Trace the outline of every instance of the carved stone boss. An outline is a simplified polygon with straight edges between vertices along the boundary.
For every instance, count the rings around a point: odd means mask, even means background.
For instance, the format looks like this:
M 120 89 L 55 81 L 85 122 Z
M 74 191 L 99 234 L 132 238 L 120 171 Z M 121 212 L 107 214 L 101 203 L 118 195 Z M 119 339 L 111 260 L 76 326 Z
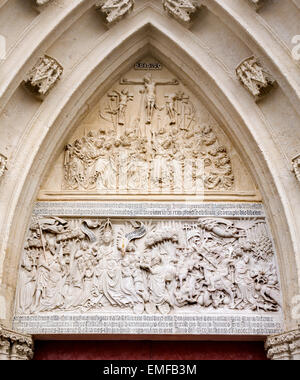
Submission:
M 135 4 L 134 0 L 98 0 L 95 5 L 96 9 L 106 15 L 106 20 L 109 25 L 113 24 L 121 19 L 127 14 L 134 9 L 134 4 Z
M 296 330 L 282 334 L 274 336 L 268 338 L 265 344 L 265 348 L 267 352 L 268 358 L 272 360 L 300 360 L 300 330 L 300 329 Z
M 10 330 L 5 329 L 0 326 L 0 360 L 28 360 L 32 359 L 33 355 L 33 343 L 32 338 L 28 335 L 21 334 Z
M 180 22 L 184 23 L 185 25 L 189 25 L 191 21 L 191 18 L 195 13 L 199 7 L 199 5 L 197 5 L 195 1 L 189 0 L 162 0 L 162 1 L 164 8 L 169 14 Z
M 259 62 L 258 59 L 252 56 L 252 57 L 246 59 L 237 67 L 236 72 L 237 76 L 240 81 L 244 86 L 254 97 L 257 101 L 269 92 L 275 86 L 276 82 L 272 77 L 262 66 Z
M 24 86 L 32 93 L 37 97 L 42 100 L 45 98 L 50 91 L 56 84 L 60 78 L 63 72 L 63 67 L 53 58 L 46 55 L 41 57 L 37 63 L 28 73 L 24 81 Z
M 4 176 L 5 172 L 6 169 L 7 171 L 7 159 L 4 155 L 0 154 L 0 179 Z
M 34 1 L 37 6 L 42 6 L 46 4 L 51 2 L 53 0 L 34 0 Z

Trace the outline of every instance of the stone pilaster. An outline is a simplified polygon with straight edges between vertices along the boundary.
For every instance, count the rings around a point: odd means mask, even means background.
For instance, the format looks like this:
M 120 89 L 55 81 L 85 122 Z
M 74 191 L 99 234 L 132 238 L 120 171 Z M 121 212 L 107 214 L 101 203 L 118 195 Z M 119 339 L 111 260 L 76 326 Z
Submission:
M 265 350 L 266 348 L 268 358 L 272 360 L 300 360 L 300 326 L 298 329 L 293 331 L 269 337 L 265 344 Z
M 33 341 L 31 336 L 23 334 L 13 331 L 6 329 L 0 326 L 0 360 L 31 360 L 33 356 Z

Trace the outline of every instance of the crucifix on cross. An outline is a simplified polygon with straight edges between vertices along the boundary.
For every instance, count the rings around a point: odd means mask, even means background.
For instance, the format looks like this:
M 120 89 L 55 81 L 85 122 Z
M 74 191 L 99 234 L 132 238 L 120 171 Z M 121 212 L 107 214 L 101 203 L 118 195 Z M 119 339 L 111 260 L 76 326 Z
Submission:
M 144 85 L 145 103 L 147 114 L 147 124 L 151 124 L 153 116 L 154 109 L 160 109 L 157 105 L 156 98 L 156 87 L 160 85 L 179 85 L 179 81 L 177 79 L 173 79 L 172 81 L 161 82 L 157 81 L 154 80 L 151 73 L 144 75 L 143 81 L 140 82 L 130 81 L 125 78 L 121 79 L 120 85 Z

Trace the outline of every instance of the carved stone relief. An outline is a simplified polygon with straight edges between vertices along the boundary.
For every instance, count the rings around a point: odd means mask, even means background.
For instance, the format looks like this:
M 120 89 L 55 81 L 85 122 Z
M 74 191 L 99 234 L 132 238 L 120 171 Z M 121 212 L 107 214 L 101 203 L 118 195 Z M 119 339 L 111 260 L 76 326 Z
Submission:
M 191 21 L 191 16 L 196 12 L 199 7 L 199 6 L 196 1 L 188 0 L 162 0 L 162 1 L 164 8 L 168 13 L 179 21 L 183 23 L 188 25 Z
M 119 87 L 109 92 L 106 97 L 106 105 L 100 109 L 100 117 L 109 127 L 91 131 L 66 146 L 64 160 L 64 190 L 95 190 L 102 193 L 108 193 L 175 194 L 200 194 L 205 190 L 227 191 L 233 188 L 235 181 L 231 160 L 226 147 L 221 144 L 212 126 L 201 124 L 198 118 L 196 108 L 189 96 L 180 90 L 178 79 L 156 80 L 152 74 L 148 73 L 138 81 L 122 78 Z M 167 88 L 162 96 L 157 95 L 158 88 L 162 89 Z
M 274 336 L 268 338 L 265 344 L 265 348 L 267 352 L 268 358 L 272 360 L 300 360 L 300 329 Z
M 112 24 L 118 21 L 131 11 L 133 10 L 135 4 L 134 0 L 97 0 L 96 3 L 95 7 L 104 14 L 106 15 L 106 20 L 108 24 Z
M 292 160 L 293 170 L 293 171 L 298 181 L 300 182 L 300 155 L 298 155 Z
M 262 66 L 259 62 L 258 59 L 252 56 L 252 57 L 246 59 L 236 68 L 236 73 L 240 81 L 251 94 L 255 97 L 256 101 L 260 99 L 269 92 L 275 86 L 276 82 L 272 77 Z
M 32 338 L 28 335 L 26 335 L 9 330 L 5 329 L 0 326 L 0 360 L 28 360 L 32 359 L 33 355 L 33 343 Z
M 43 100 L 45 97 L 55 85 L 61 76 L 63 72 L 63 68 L 55 59 L 46 55 L 41 57 L 35 66 L 30 70 L 25 79 L 24 82 L 25 87 L 37 97 Z
M 34 1 L 37 6 L 41 6 L 51 2 L 53 0 L 34 0 Z
M 53 312 L 62 313 L 88 313 L 98 310 L 105 313 L 120 312 L 131 314 L 152 314 L 201 313 L 211 311 L 262 313 L 276 313 L 281 310 L 280 291 L 273 247 L 264 218 L 201 218 L 193 220 L 133 220 L 43 217 L 34 216 L 32 221 L 24 249 L 17 296 L 17 315 L 30 315 Z
M 248 0 L 248 3 L 249 1 L 251 5 L 253 5 L 256 10 L 257 10 L 261 9 L 265 2 L 265 0 Z

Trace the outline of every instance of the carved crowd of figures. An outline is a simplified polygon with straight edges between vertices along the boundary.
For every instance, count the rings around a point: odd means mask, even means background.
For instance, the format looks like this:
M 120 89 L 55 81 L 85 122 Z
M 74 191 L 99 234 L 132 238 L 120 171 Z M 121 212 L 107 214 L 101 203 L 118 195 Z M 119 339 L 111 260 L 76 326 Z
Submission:
M 242 310 L 266 312 L 276 312 L 280 310 L 280 293 L 273 248 L 264 219 L 235 219 L 203 218 L 193 221 L 135 221 L 80 219 L 42 218 L 35 217 L 30 228 L 24 251 L 20 274 L 18 291 L 17 314 L 34 314 L 46 312 L 86 312 L 98 310 L 105 312 L 120 310 L 131 313 L 143 314 L 187 312 L 199 312 L 203 309 Z
M 112 91 L 108 95 L 108 101 L 106 109 L 100 112 L 100 117 L 111 124 L 110 128 L 101 127 L 97 130 L 93 130 L 83 137 L 66 146 L 65 150 L 64 169 L 65 177 L 64 186 L 65 190 L 95 190 L 99 192 L 110 192 L 171 193 L 199 193 L 205 190 L 217 190 L 224 191 L 232 189 L 234 185 L 234 178 L 231 161 L 227 150 L 219 141 L 212 126 L 198 124 L 195 108 L 188 96 L 181 92 L 168 93 L 164 95 L 164 104 L 158 104 L 156 93 L 157 86 L 178 86 L 177 80 L 162 82 L 155 81 L 149 73 L 141 82 L 128 81 L 126 78 L 121 81 L 122 86 L 137 85 L 141 86 L 141 99 L 137 102 L 127 88 Z M 134 101 L 141 106 L 135 119 L 130 118 L 128 107 Z

